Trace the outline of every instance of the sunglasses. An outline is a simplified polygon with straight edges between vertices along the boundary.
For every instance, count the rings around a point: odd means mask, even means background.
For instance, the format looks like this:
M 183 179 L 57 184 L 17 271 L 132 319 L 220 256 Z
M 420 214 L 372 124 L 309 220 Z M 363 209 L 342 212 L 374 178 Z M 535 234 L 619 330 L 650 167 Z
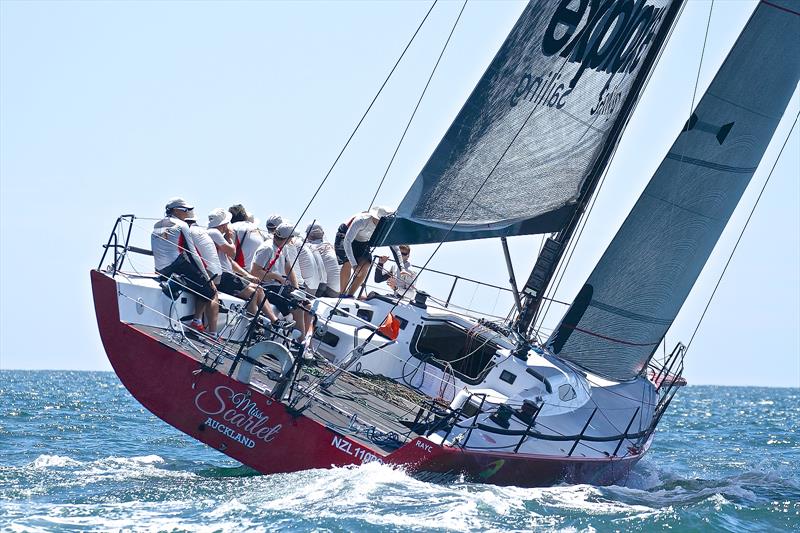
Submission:
M 186 212 L 190 211 L 191 209 L 187 207 L 174 207 L 173 210 L 177 210 L 181 211 Z

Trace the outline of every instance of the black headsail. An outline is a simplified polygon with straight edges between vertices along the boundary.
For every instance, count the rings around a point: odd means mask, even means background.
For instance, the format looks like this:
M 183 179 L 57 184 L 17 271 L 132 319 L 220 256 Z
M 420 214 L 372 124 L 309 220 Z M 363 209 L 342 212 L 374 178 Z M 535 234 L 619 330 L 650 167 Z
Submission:
M 631 107 L 625 105 L 640 78 L 647 75 L 647 58 L 662 46 L 665 32 L 682 0 L 532 0 L 398 208 L 396 215 L 383 221 L 372 240 L 375 245 L 451 241 L 560 231 L 571 220 L 588 177 L 609 144 L 616 143 L 617 128 L 622 113 L 628 114 Z
M 760 2 L 709 88 L 561 322 L 547 343 L 554 353 L 600 376 L 625 381 L 640 373 L 675 318 L 756 169 L 800 79 L 800 15 L 795 1 L 772 0 Z

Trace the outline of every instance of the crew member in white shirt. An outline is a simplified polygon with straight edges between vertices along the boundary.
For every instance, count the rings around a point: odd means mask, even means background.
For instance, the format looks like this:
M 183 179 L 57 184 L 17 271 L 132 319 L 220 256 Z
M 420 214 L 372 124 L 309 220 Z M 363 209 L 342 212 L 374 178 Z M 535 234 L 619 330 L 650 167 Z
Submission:
M 304 243 L 302 238 L 295 232 L 292 238 L 286 246 L 287 254 L 287 261 L 290 265 L 294 265 L 295 270 L 299 268 L 299 272 L 296 272 L 298 284 L 311 296 L 316 296 L 318 288 L 325 278 L 325 273 L 321 258 L 315 256 L 314 250 L 308 242 Z
M 232 260 L 245 269 L 249 268 L 256 250 L 266 238 L 266 232 L 262 233 L 253 217 L 240 203 L 227 209 L 231 215 L 230 226 L 234 234 L 236 250 Z
M 413 285 L 415 280 L 416 274 L 411 268 L 410 257 L 410 247 L 407 245 L 399 245 L 398 248 L 400 253 L 402 268 L 398 270 L 397 265 L 393 264 L 388 270 L 385 266 L 389 258 L 388 256 L 382 256 L 378 258 L 378 264 L 375 269 L 374 280 L 377 283 L 386 282 L 389 287 L 393 290 L 395 296 L 413 299 L 416 292 Z
M 324 229 L 318 224 L 314 224 L 307 227 L 308 239 L 314 249 L 319 255 L 323 263 L 326 275 L 325 285 L 322 289 L 318 289 L 317 297 L 338 297 L 340 290 L 340 266 L 334 248 L 332 244 L 324 240 Z
M 251 274 L 259 279 L 269 301 L 284 315 L 291 314 L 300 333 L 299 341 L 304 341 L 306 333 L 305 320 L 305 311 L 298 308 L 298 303 L 288 294 L 297 286 L 293 276 L 289 275 L 289 267 L 283 248 L 292 236 L 293 228 L 291 224 L 281 223 L 275 230 L 271 239 L 266 241 L 256 250 L 250 269 Z
M 169 200 L 165 207 L 165 217 L 157 222 L 151 235 L 151 247 L 153 252 L 156 271 L 167 280 L 172 274 L 181 274 L 187 282 L 187 289 L 196 295 L 193 319 L 189 326 L 201 332 L 206 331 L 213 335 L 216 331 L 218 312 L 218 299 L 216 290 L 197 254 L 196 245 L 185 220 L 193 209 L 183 198 L 177 197 Z M 207 321 L 207 327 L 203 325 L 202 319 L 205 314 Z
M 257 279 L 231 259 L 236 254 L 236 249 L 233 243 L 234 237 L 233 231 L 230 226 L 231 214 L 218 207 L 208 214 L 208 236 L 214 246 L 214 251 L 221 269 L 220 279 L 217 285 L 221 292 L 235 296 L 244 300 L 250 300 L 247 310 L 255 316 L 259 303 L 262 303 L 261 311 L 271 322 L 276 322 L 277 318 L 272 310 L 271 305 L 266 301 L 264 292 L 257 284 Z M 255 292 L 255 298 L 250 299 Z
M 381 218 L 389 214 L 386 208 L 375 206 L 368 211 L 360 213 L 352 217 L 349 222 L 341 224 L 338 229 L 335 241 L 335 249 L 338 261 L 341 266 L 340 278 L 341 296 L 353 296 L 356 290 L 366 278 L 371 262 L 369 242 Z
M 222 269 L 218 256 L 215 244 L 204 227 L 197 225 L 197 221 L 193 211 L 189 211 L 189 216 L 185 219 L 194 242 L 196 253 L 204 267 L 210 279 L 218 289 Z

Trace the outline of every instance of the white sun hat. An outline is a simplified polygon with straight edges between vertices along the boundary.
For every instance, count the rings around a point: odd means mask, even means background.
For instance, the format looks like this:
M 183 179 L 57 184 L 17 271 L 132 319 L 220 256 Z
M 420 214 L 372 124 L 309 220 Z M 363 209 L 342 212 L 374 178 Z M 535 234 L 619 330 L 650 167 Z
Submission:
M 215 228 L 225 224 L 229 223 L 231 219 L 231 214 L 227 211 L 221 208 L 215 208 L 209 213 L 208 218 L 208 228 Z

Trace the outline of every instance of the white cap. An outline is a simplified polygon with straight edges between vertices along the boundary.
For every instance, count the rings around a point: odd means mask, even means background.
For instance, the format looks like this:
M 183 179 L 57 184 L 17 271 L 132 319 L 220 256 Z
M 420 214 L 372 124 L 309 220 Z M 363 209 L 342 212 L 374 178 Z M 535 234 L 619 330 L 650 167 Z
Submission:
M 172 209 L 180 207 L 189 210 L 194 209 L 194 207 L 189 205 L 186 200 L 180 197 L 174 197 L 169 200 L 164 208 L 168 211 Z
M 282 222 L 275 230 L 274 234 L 276 238 L 282 239 L 286 239 L 291 237 L 293 233 L 293 224 L 288 222 Z
M 222 225 L 229 223 L 232 217 L 230 213 L 221 208 L 215 208 L 209 213 L 208 218 L 208 228 L 215 228 Z
M 324 231 L 320 224 L 311 224 L 305 229 L 309 239 L 322 239 L 324 235 Z
M 280 215 L 276 214 L 272 214 L 267 218 L 266 225 L 267 229 L 274 229 L 278 227 L 283 221 L 283 219 Z
M 380 219 L 387 216 L 390 212 L 388 209 L 382 206 L 374 206 L 369 210 L 369 214 L 376 218 Z

